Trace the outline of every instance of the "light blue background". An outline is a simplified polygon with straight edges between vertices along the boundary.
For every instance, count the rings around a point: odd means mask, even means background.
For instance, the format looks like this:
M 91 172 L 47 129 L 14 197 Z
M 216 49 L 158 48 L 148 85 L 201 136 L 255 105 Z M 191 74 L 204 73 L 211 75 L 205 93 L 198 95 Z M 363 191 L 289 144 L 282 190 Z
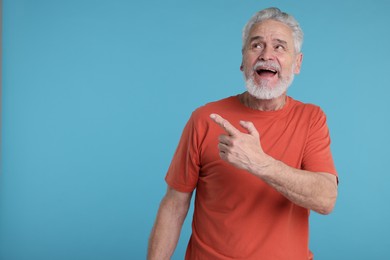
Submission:
M 160 201 L 165 191 L 164 177 L 185 122 L 195 108 L 208 102 L 244 91 L 242 76 L 239 67 L 241 59 L 241 29 L 249 17 L 259 9 L 275 5 L 293 14 L 300 22 L 305 33 L 303 69 L 288 93 L 297 99 L 320 105 L 327 114 L 333 142 L 332 149 L 340 177 L 339 198 L 334 212 L 328 216 L 312 215 L 310 244 L 317 260 L 338 259 L 390 259 L 390 233 L 389 121 L 390 15 L 390 1 L 308 1 L 250 1 L 228 0 L 192 1 L 167 1 L 3 0 L 3 52 L 2 149 L 0 185 L 0 260 L 125 259 L 144 259 L 149 235 Z M 191 211 L 184 227 L 174 259 L 182 259 L 190 232 Z

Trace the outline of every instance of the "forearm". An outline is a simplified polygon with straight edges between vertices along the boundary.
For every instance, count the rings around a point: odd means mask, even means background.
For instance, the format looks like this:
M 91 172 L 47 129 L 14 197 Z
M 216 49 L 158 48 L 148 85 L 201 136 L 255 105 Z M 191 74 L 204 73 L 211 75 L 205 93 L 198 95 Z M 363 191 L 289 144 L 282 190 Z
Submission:
M 165 196 L 161 203 L 157 216 L 156 221 L 152 230 L 149 241 L 148 251 L 148 255 L 147 259 L 152 260 L 156 259 L 161 260 L 166 259 L 170 259 L 175 249 L 180 236 L 180 232 L 184 221 L 188 211 L 189 205 L 189 201 L 182 204 L 178 205 L 177 201 L 172 200 L 169 196 Z
M 329 173 L 311 172 L 292 168 L 266 154 L 261 147 L 260 136 L 252 122 L 244 121 L 240 121 L 240 125 L 247 130 L 248 133 L 243 133 L 230 124 L 227 120 L 216 114 L 211 114 L 210 117 L 226 131 L 227 135 L 220 135 L 218 145 L 220 157 L 238 168 L 245 169 L 260 178 L 285 196 L 294 203 L 306 208 L 322 214 L 327 214 L 331 212 L 334 206 L 337 196 L 337 180 L 335 176 Z
M 333 209 L 337 196 L 337 184 L 336 177 L 328 173 L 312 172 L 293 168 L 287 165 L 282 162 L 269 157 L 267 164 L 262 163 L 251 167 L 250 172 L 257 176 L 274 188 L 291 201 L 298 205 L 317 212 L 321 214 L 329 214 Z

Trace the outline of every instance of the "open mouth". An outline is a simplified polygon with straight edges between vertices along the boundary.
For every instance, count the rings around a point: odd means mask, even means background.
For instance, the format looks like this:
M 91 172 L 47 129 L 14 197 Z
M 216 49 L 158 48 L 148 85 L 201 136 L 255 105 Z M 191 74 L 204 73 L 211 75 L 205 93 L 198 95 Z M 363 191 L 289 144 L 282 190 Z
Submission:
M 262 77 L 271 77 L 275 76 L 278 72 L 277 70 L 271 68 L 267 68 L 261 67 L 255 70 L 258 75 Z

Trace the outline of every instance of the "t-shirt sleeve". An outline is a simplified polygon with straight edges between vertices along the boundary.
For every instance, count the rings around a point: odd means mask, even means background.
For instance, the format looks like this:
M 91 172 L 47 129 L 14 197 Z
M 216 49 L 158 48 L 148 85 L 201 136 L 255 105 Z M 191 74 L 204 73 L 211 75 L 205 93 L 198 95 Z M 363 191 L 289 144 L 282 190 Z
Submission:
M 304 152 L 302 167 L 305 170 L 316 172 L 325 172 L 333 174 L 337 176 L 337 172 L 335 168 L 334 163 L 331 152 L 330 146 L 331 142 L 329 130 L 326 121 L 326 116 L 322 110 L 319 108 L 314 114 L 310 123 L 310 128 L 308 133 L 308 137 Z
M 177 148 L 174 155 L 167 173 L 165 179 L 168 185 L 176 190 L 183 192 L 192 192 L 196 188 L 198 180 L 200 165 L 199 161 L 198 144 L 198 140 L 193 118 L 192 116 L 187 123 L 184 129 Z

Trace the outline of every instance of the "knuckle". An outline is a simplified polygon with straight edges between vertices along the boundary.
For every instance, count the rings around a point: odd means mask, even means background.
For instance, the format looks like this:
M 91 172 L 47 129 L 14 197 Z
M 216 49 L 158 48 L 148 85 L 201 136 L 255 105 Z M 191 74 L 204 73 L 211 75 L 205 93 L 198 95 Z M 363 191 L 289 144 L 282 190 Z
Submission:
M 226 120 L 225 119 L 222 123 L 223 128 L 227 128 L 228 126 L 228 124 Z

